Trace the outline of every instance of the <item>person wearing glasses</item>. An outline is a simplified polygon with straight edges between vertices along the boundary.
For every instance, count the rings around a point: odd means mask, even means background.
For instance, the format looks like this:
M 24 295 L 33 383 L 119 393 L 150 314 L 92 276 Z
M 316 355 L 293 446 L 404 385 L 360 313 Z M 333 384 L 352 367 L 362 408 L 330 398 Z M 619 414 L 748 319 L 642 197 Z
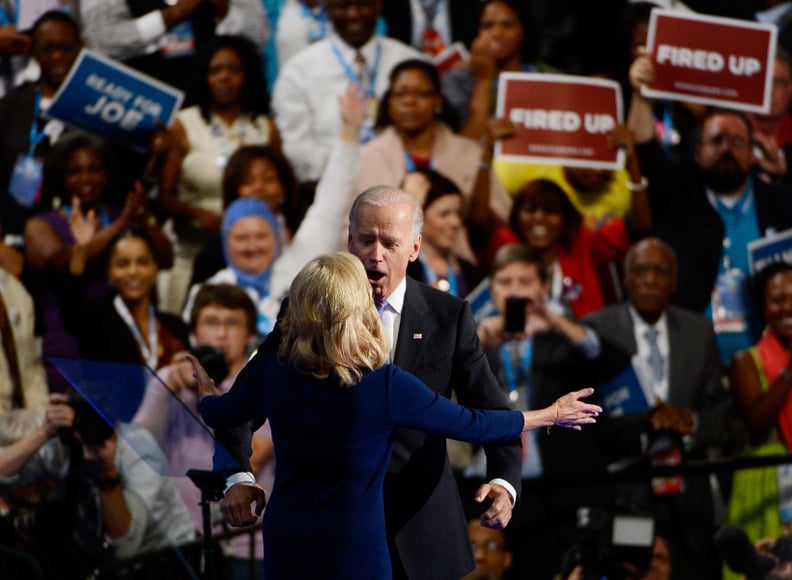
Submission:
M 675 296 L 675 304 L 703 314 L 713 321 L 722 363 L 727 365 L 734 353 L 755 343 L 762 330 L 759 313 L 752 307 L 747 284 L 749 269 L 748 243 L 777 233 L 792 227 L 792 197 L 789 192 L 753 177 L 754 159 L 752 126 L 745 115 L 735 110 L 713 110 L 704 118 L 693 154 L 677 163 L 670 160 L 655 137 L 651 104 L 640 92 L 641 86 L 653 80 L 654 70 L 650 57 L 642 51 L 630 67 L 630 81 L 634 89 L 627 123 L 635 134 L 640 165 L 649 183 L 649 194 L 655 234 L 672 246 L 678 258 L 678 284 Z

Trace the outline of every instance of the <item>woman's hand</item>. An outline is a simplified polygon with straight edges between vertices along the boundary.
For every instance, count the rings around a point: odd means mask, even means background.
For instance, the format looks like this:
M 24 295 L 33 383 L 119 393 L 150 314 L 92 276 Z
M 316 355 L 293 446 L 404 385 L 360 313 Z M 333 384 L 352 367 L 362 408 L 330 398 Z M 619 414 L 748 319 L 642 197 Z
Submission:
M 147 214 L 148 199 L 146 194 L 140 181 L 136 181 L 132 190 L 127 195 L 120 219 L 124 220 L 127 225 L 140 225 Z
M 652 82 L 654 78 L 655 73 L 653 64 L 649 55 L 645 48 L 640 48 L 638 55 L 630 67 L 629 72 L 629 77 L 632 89 L 640 94 L 641 87 Z
M 775 178 L 781 178 L 787 173 L 788 165 L 783 149 L 778 147 L 775 138 L 755 131 L 753 134 L 754 145 L 759 149 L 754 151 L 754 156 L 753 160 L 760 168 L 764 172 Z
M 625 125 L 618 125 L 608 134 L 607 138 L 608 146 L 614 150 L 619 148 L 623 148 L 627 157 L 630 158 L 635 156 L 635 140 L 634 135 L 630 128 Z
M 90 209 L 85 215 L 82 211 L 81 204 L 79 197 L 73 196 L 71 206 L 71 212 L 68 219 L 71 234 L 75 241 L 75 245 L 85 246 L 99 229 L 95 209 Z
M 576 430 L 581 430 L 581 426 L 585 424 L 592 424 L 596 422 L 596 417 L 603 411 L 600 406 L 584 402 L 579 399 L 591 396 L 594 392 L 594 388 L 587 388 L 569 393 L 557 399 L 550 409 L 554 410 L 555 414 L 552 424 L 556 426 L 568 428 Z
M 468 64 L 472 75 L 475 79 L 490 82 L 493 80 L 497 72 L 497 67 L 491 40 L 488 35 L 486 36 L 479 34 L 472 42 L 470 52 L 470 57 Z
M 194 376 L 197 381 L 198 393 L 200 399 L 210 395 L 220 395 L 221 393 L 217 388 L 214 381 L 210 378 L 201 364 L 192 354 L 186 354 L 185 358 L 192 364 L 194 372 Z
M 366 108 L 368 99 L 362 89 L 355 83 L 349 83 L 346 88 L 344 94 L 338 97 L 338 102 L 339 112 L 342 122 L 342 127 L 340 137 L 342 141 L 353 143 L 358 143 L 360 130 L 366 115 Z

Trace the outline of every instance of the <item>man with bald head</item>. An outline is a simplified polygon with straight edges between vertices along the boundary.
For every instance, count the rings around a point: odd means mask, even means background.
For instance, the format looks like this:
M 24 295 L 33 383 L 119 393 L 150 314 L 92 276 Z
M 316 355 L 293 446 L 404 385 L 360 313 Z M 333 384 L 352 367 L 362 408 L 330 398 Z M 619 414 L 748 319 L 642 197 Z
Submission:
M 606 417 L 601 423 L 607 453 L 611 462 L 642 456 L 648 459 L 662 446 L 675 448 L 686 458 L 705 458 L 708 449 L 723 445 L 726 436 L 725 424 L 731 408 L 726 391 L 721 385 L 718 355 L 712 323 L 702 316 L 669 304 L 677 283 L 677 265 L 674 250 L 659 238 L 646 238 L 633 246 L 625 257 L 623 278 L 628 301 L 595 312 L 584 319 L 603 339 L 621 347 L 633 356 L 632 363 L 648 406 L 644 411 L 620 417 Z M 681 577 L 709 578 L 717 559 L 712 548 L 714 513 L 713 498 L 707 474 L 687 477 L 668 486 L 635 484 L 625 491 L 635 504 L 654 510 L 657 519 L 670 527 L 669 539 L 675 550 L 675 568 L 681 571 Z

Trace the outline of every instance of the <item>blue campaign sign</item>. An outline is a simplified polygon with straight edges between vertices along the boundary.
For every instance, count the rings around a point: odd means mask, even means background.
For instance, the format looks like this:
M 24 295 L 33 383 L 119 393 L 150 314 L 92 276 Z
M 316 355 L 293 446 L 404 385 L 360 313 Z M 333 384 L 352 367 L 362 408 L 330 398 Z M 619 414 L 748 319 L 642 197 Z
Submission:
M 753 274 L 761 270 L 766 266 L 775 262 L 784 262 L 792 264 L 792 228 L 771 236 L 758 239 L 748 244 L 748 249 L 750 269 L 750 273 Z
M 184 96 L 181 91 L 97 53 L 83 49 L 67 77 L 54 97 L 47 114 L 68 124 L 104 137 L 125 142 L 138 149 L 147 149 L 152 132 L 160 125 L 169 126 L 180 107 Z
M 599 386 L 599 393 L 600 403 L 607 417 L 614 418 L 645 412 L 649 407 L 638 377 L 633 366 L 629 366 L 617 376 Z

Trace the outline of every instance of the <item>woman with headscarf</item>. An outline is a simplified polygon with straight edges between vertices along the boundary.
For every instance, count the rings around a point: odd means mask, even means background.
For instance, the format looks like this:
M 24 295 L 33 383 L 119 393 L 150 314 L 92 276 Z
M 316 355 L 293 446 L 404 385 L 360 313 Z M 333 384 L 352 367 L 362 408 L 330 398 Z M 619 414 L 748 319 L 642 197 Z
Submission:
M 316 196 L 289 245 L 281 244 L 280 225 L 268 204 L 257 197 L 242 197 L 229 204 L 224 214 L 221 229 L 226 267 L 204 282 L 208 284 L 230 283 L 238 285 L 247 291 L 257 306 L 258 316 L 257 331 L 265 337 L 274 325 L 280 303 L 294 277 L 305 263 L 321 254 L 338 249 L 339 233 L 346 225 L 346 211 L 351 205 L 351 200 L 339 199 L 338 192 L 351 192 L 351 181 L 358 158 L 357 136 L 363 117 L 364 104 L 351 84 L 345 95 L 339 98 L 339 107 L 342 118 L 342 130 L 332 152 L 326 169 L 317 187 Z M 196 284 L 191 287 L 183 314 L 183 319 L 188 320 L 194 298 L 201 284 Z

